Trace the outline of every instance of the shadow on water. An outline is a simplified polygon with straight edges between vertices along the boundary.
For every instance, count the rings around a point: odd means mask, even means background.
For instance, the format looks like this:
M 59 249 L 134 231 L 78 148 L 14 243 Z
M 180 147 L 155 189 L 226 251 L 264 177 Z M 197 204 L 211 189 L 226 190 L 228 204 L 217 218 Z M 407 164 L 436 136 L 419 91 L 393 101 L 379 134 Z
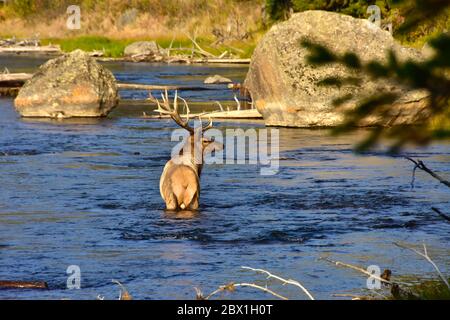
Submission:
M 194 298 L 193 285 L 206 292 L 231 281 L 257 281 L 258 277 L 239 270 L 241 265 L 268 269 L 286 277 L 301 280 L 317 297 L 330 298 L 333 293 L 363 288 L 367 279 L 316 261 L 322 255 L 338 256 L 340 260 L 366 266 L 374 263 L 398 273 L 420 274 L 431 271 L 426 264 L 392 245 L 392 241 L 427 242 L 430 252 L 443 271 L 448 270 L 449 227 L 430 211 L 431 206 L 450 207 L 450 192 L 425 174 L 418 174 L 415 189 L 410 188 L 412 166 L 407 161 L 375 152 L 359 155 L 352 153 L 352 145 L 363 132 L 331 139 L 325 130 L 280 129 L 279 172 L 272 176 L 260 176 L 260 166 L 231 164 L 205 166 L 202 178 L 201 209 L 197 212 L 167 213 L 159 194 L 159 177 L 173 145 L 169 138 L 175 125 L 169 121 L 148 120 L 129 115 L 116 115 L 106 119 L 87 119 L 65 121 L 31 120 L 20 119 L 15 112 L 11 99 L 0 99 L 0 279 L 43 280 L 49 283 L 51 290 L 44 292 L 20 291 L 0 291 L 0 298 L 66 298 L 93 299 L 99 294 L 115 299 L 117 290 L 110 279 L 120 279 L 136 298 Z M 226 75 L 230 73 L 242 78 L 242 68 L 209 67 L 116 64 L 111 67 L 118 76 L 127 81 L 157 82 L 163 79 L 186 84 L 186 78 L 196 82 L 211 72 Z M 449 174 L 449 142 L 443 142 L 424 149 L 410 149 L 410 153 L 443 175 Z M 82 290 L 65 290 L 68 265 L 79 265 L 82 273 Z M 216 128 L 264 128 L 263 124 L 217 122 Z M 243 290 L 229 298 L 268 298 L 264 294 Z M 202 96 L 198 91 L 184 97 L 206 101 L 220 98 Z M 286 296 L 299 298 L 298 293 L 284 287 L 278 287 Z M 218 89 L 217 97 L 229 95 L 227 90 Z

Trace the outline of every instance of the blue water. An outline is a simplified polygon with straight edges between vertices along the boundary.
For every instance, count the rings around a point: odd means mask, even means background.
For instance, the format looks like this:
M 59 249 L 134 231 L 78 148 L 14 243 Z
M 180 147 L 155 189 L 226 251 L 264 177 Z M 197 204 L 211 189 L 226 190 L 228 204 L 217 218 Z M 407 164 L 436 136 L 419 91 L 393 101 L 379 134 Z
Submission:
M 49 282 L 50 291 L 0 290 L 0 299 L 94 299 L 99 295 L 109 299 L 117 299 L 119 290 L 110 280 L 116 279 L 125 284 L 135 299 L 194 299 L 196 286 L 207 293 L 228 282 L 254 282 L 265 286 L 265 277 L 239 269 L 242 265 L 266 269 L 283 276 L 301 281 L 317 298 L 332 299 L 335 293 L 361 292 L 366 287 L 366 278 L 350 270 L 337 268 L 317 258 L 325 256 L 365 267 L 373 264 L 392 270 L 394 275 L 434 276 L 432 266 L 410 252 L 394 247 L 394 240 L 416 246 L 425 241 L 432 257 L 444 273 L 450 271 L 449 249 L 450 225 L 430 210 L 435 206 L 450 214 L 450 190 L 423 172 L 417 172 L 414 190 L 410 187 L 412 164 L 401 157 L 391 157 L 378 153 L 355 155 L 351 148 L 365 131 L 332 139 L 325 130 L 280 129 L 280 169 L 278 175 L 261 177 L 259 167 L 251 165 L 212 165 L 205 167 L 202 177 L 202 193 L 200 213 L 193 215 L 166 214 L 159 193 L 159 177 L 171 151 L 170 134 L 175 127 L 170 121 L 142 119 L 124 104 L 107 119 L 66 121 L 24 120 L 13 109 L 13 99 L 0 99 L 0 280 L 40 280 Z M 241 66 L 173 66 L 145 64 L 105 63 L 120 80 L 131 82 L 199 85 L 207 75 L 219 73 L 241 82 L 247 70 Z M 425 148 L 407 150 L 408 154 L 420 159 L 443 176 L 450 177 L 450 142 L 442 142 Z M 232 94 L 221 85 L 213 90 L 184 92 L 182 96 L 195 101 L 231 100 Z M 11 71 L 31 71 L 43 61 L 36 59 L 0 58 L 0 70 L 6 64 Z M 78 265 L 81 270 L 81 290 L 66 290 L 67 270 L 68 265 Z M 220 297 L 250 299 L 272 297 L 252 289 L 241 288 Z M 306 298 L 298 290 L 269 281 L 269 287 L 290 298 Z M 263 128 L 262 124 L 218 122 L 216 128 Z M 145 98 L 146 92 L 121 92 L 123 98 L 137 99 Z

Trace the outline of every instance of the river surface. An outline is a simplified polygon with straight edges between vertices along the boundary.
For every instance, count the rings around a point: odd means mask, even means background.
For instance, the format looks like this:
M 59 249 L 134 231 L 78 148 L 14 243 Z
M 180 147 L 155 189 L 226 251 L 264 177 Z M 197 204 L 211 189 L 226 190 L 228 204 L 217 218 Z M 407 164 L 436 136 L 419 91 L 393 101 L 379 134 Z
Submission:
M 207 165 L 203 170 L 201 208 L 197 214 L 166 214 L 159 192 L 159 177 L 175 142 L 169 141 L 174 125 L 171 121 L 142 119 L 131 104 L 124 103 L 105 120 L 52 121 L 21 119 L 15 111 L 12 98 L 1 98 L 0 103 L 0 280 L 40 280 L 48 282 L 50 291 L 0 290 L 0 299 L 94 299 L 99 295 L 109 299 L 117 299 L 119 290 L 110 280 L 119 279 L 136 299 L 194 299 L 196 286 L 207 293 L 228 282 L 255 282 L 294 299 L 305 299 L 299 290 L 265 280 L 264 276 L 241 270 L 241 265 L 266 269 L 276 274 L 301 281 L 316 298 L 333 299 L 336 293 L 357 293 L 366 288 L 366 277 L 351 270 L 338 268 L 318 258 L 325 257 L 362 266 L 376 265 L 391 269 L 394 275 L 434 277 L 433 268 L 419 257 L 392 244 L 396 241 L 411 245 L 427 244 L 431 256 L 445 274 L 450 271 L 450 225 L 430 210 L 433 205 L 450 214 L 450 190 L 423 172 L 417 172 L 414 190 L 411 185 L 412 164 L 401 157 L 387 156 L 380 152 L 357 155 L 352 152 L 352 147 L 365 131 L 332 139 L 325 130 L 280 129 L 280 168 L 276 175 L 262 176 L 258 165 L 240 164 Z M 106 63 L 119 80 L 130 82 L 200 85 L 207 75 L 220 74 L 241 82 L 245 76 L 246 66 L 177 66 L 119 63 Z M 426 147 L 406 150 L 409 155 L 422 159 L 428 166 L 446 177 L 450 176 L 450 141 Z M 214 90 L 183 92 L 183 96 L 191 101 L 233 100 L 232 94 L 222 86 L 215 86 Z M 7 67 L 12 72 L 31 72 L 43 61 L 39 59 L 2 57 L 0 61 L 0 69 Z M 273 298 L 267 294 L 248 288 L 240 288 L 235 292 L 219 296 L 230 299 Z M 68 290 L 66 269 L 72 265 L 80 266 L 81 273 L 81 290 Z M 228 128 L 265 129 L 262 123 L 217 122 L 215 126 L 223 131 Z M 121 92 L 126 99 L 144 99 L 146 92 Z

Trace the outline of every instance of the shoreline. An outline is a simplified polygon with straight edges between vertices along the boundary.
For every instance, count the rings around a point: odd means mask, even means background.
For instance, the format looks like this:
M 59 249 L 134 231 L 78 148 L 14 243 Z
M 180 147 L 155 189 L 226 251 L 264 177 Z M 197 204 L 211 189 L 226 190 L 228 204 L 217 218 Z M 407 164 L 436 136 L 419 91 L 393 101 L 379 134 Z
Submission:
M 119 62 L 142 63 L 155 63 L 178 64 L 229 64 L 246 65 L 250 64 L 251 60 L 250 58 L 210 58 L 206 57 L 202 58 L 192 58 L 185 56 L 174 56 L 163 59 L 145 59 L 139 60 L 132 57 L 105 57 L 97 56 L 95 52 L 86 52 L 89 54 L 96 60 L 100 62 Z M 14 57 L 18 56 L 37 57 L 47 57 L 52 58 L 61 56 L 70 52 L 64 52 L 59 49 L 53 48 L 35 49 L 34 47 L 26 48 L 28 47 L 13 47 L 1 48 L 0 46 L 0 56 L 10 56 Z

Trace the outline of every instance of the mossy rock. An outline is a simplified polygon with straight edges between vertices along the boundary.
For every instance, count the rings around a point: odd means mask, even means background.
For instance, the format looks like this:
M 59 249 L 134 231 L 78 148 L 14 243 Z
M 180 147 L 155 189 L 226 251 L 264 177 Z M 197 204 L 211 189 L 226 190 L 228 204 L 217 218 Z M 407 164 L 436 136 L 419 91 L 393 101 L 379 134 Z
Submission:
M 69 54 L 50 60 L 41 66 L 36 74 L 23 86 L 15 100 L 15 107 L 22 117 L 38 117 L 61 118 L 84 117 L 100 117 L 107 116 L 110 111 L 117 106 L 119 97 L 115 78 L 111 72 L 99 64 L 87 54 L 79 49 Z

